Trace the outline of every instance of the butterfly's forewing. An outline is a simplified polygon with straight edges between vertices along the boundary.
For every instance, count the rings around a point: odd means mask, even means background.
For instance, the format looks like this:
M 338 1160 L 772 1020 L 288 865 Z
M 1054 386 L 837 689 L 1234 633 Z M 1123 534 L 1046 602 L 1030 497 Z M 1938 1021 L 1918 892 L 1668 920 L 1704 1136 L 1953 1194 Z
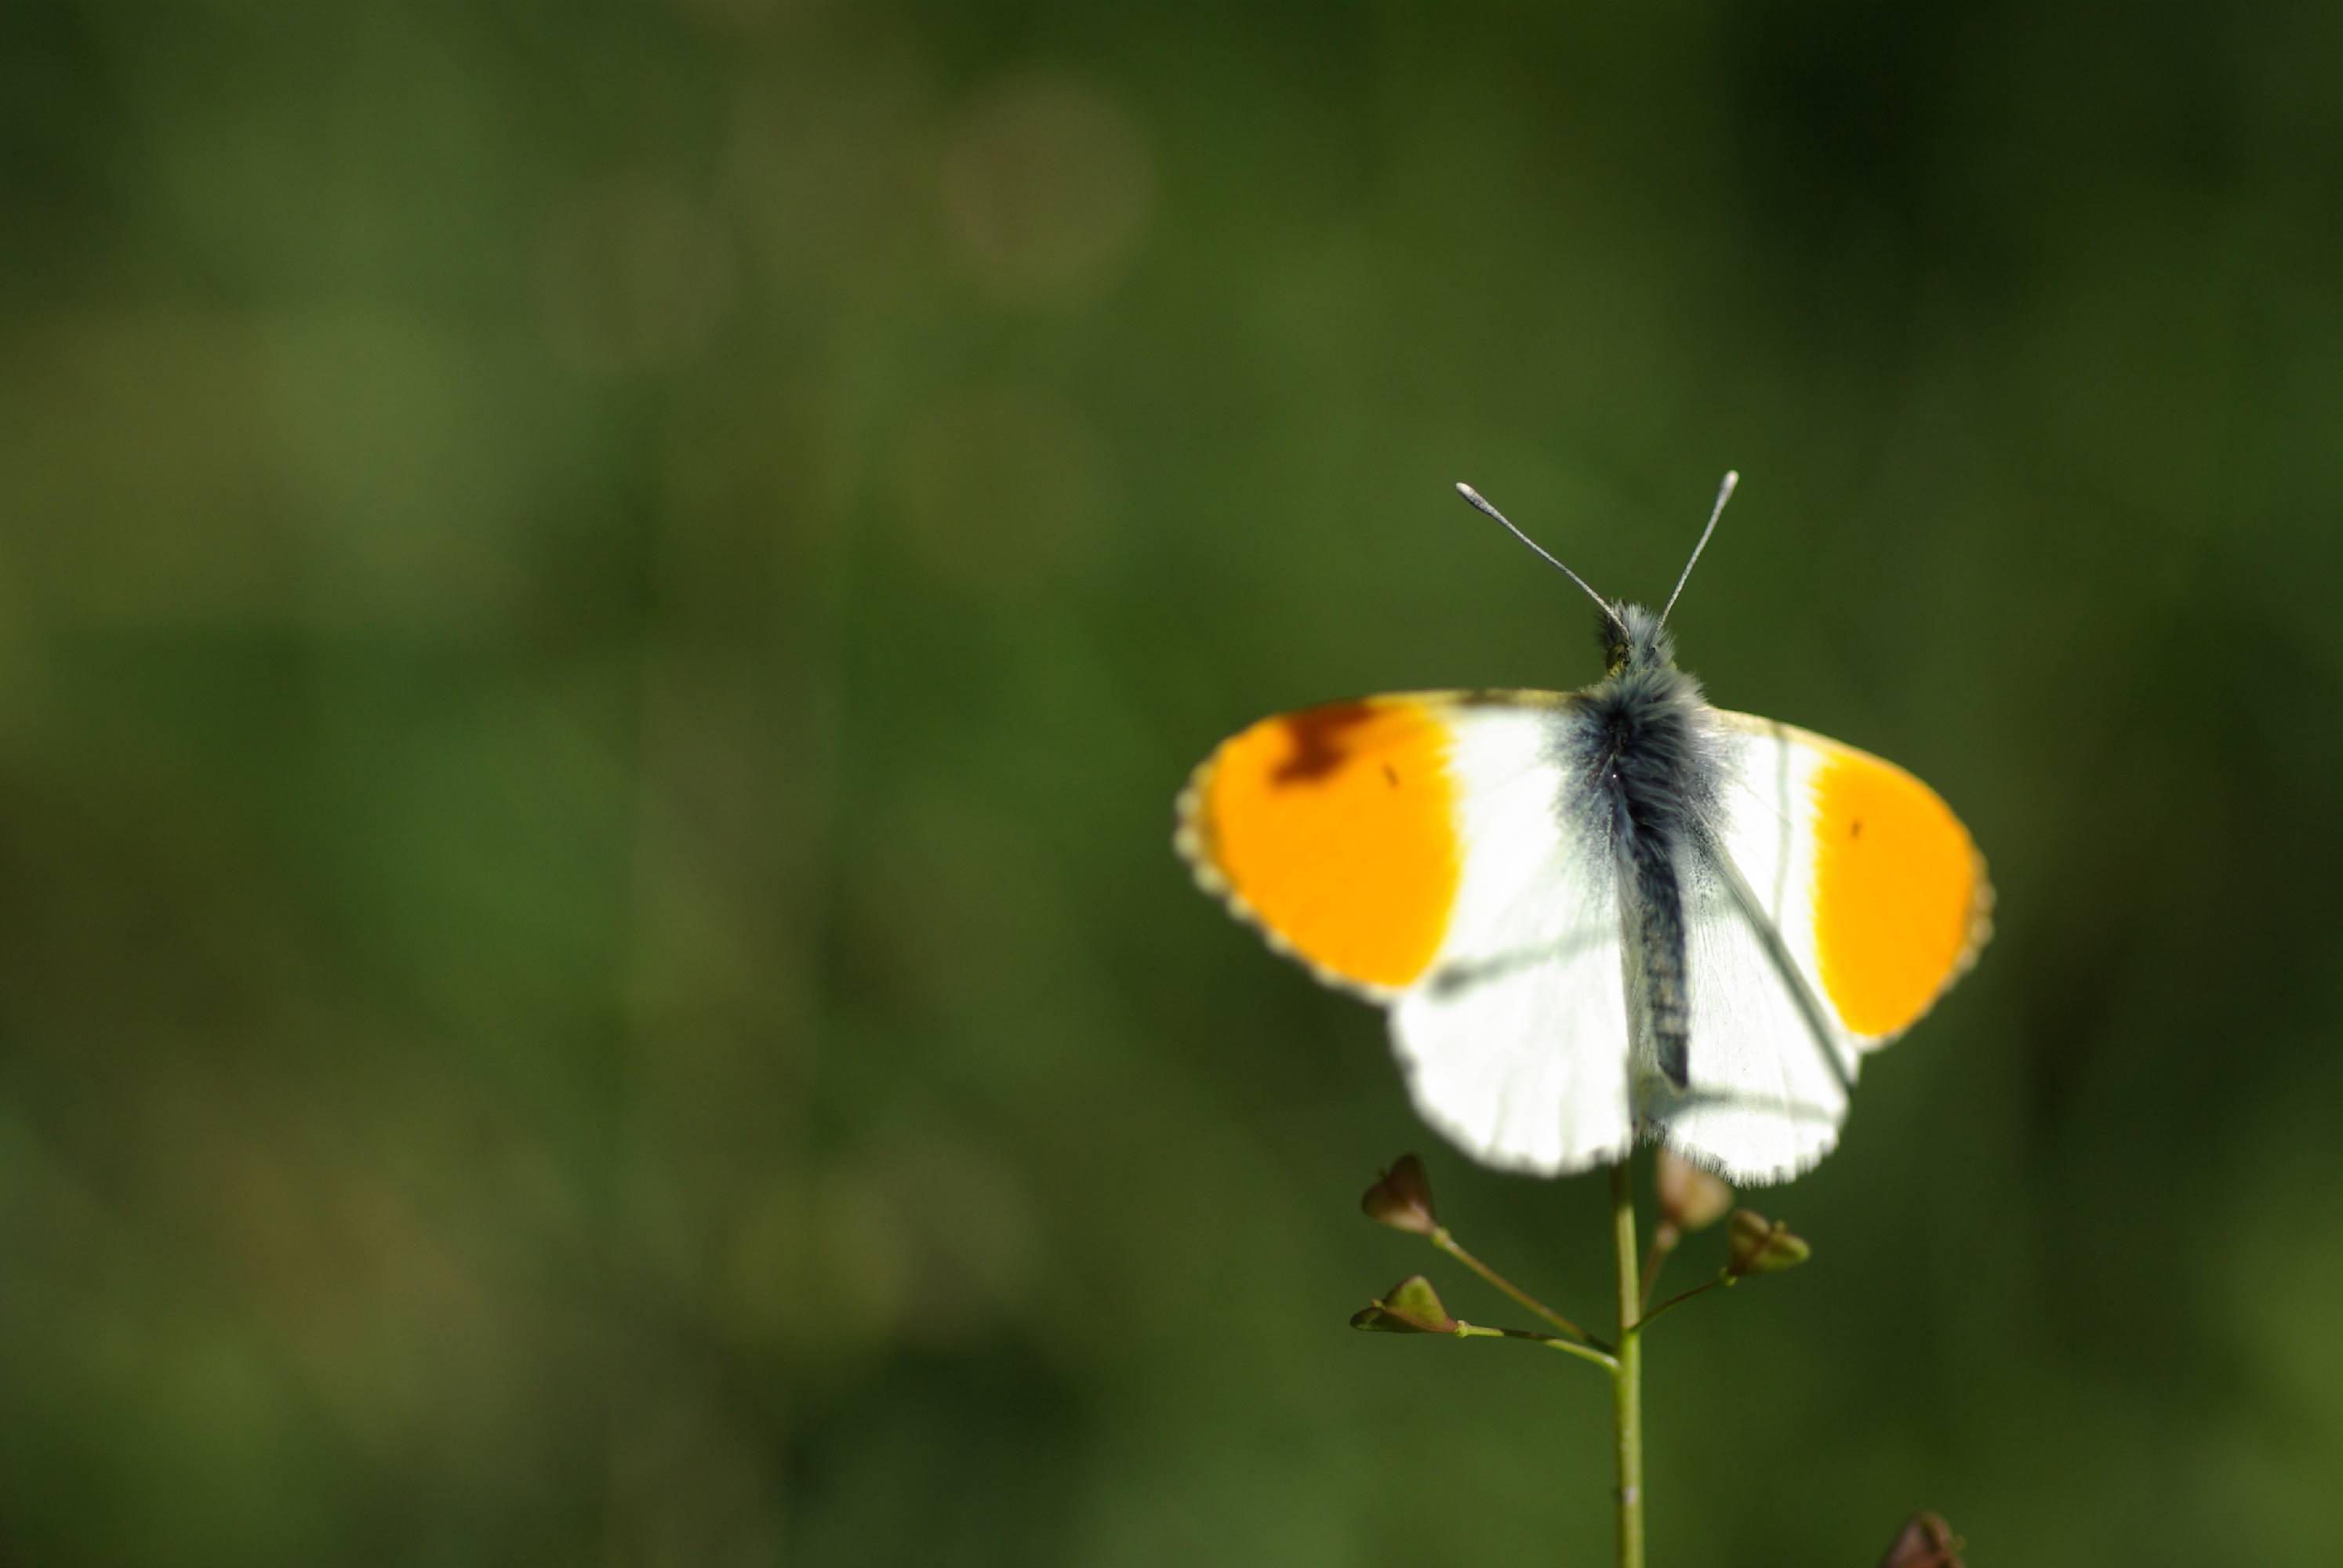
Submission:
M 1731 767 L 1725 841 L 1807 981 L 1837 1025 L 1865 1050 L 1887 1043 L 1917 1020 L 1971 964 L 1991 931 L 1992 890 L 1983 859 L 1965 826 L 1935 792 L 1906 770 L 1865 751 L 1774 720 L 1720 710 Z
M 1485 1163 L 1546 1172 L 1577 1170 L 1618 1156 L 1634 1141 L 1619 911 L 1611 865 L 1571 823 L 1570 791 L 1585 789 L 1556 759 L 1575 699 L 1540 692 L 1425 693 L 1333 705 L 1267 719 L 1229 740 L 1199 769 L 1181 799 L 1179 844 L 1202 884 L 1324 980 L 1392 1005 L 1393 1041 L 1419 1110 L 1439 1130 Z
M 1932 790 L 1904 770 L 1860 750 L 1769 719 L 1717 711 L 1725 778 L 1709 852 L 1686 869 L 1687 953 L 1692 1016 L 1688 1087 L 1682 1094 L 1647 1084 L 1643 1111 L 1671 1147 L 1744 1183 L 1781 1180 L 1814 1165 L 1835 1143 L 1860 1054 L 1891 1040 L 1916 1020 L 1970 963 L 1989 932 L 1990 885 L 1968 832 Z

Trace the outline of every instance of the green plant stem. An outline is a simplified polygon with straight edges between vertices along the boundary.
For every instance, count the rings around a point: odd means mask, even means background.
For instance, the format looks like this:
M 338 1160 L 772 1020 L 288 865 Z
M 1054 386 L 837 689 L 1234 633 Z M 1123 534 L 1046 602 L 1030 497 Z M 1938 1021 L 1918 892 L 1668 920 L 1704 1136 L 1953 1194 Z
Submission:
M 1613 1374 L 1614 1428 L 1617 1460 L 1617 1568 L 1644 1568 L 1644 1537 L 1640 1382 L 1640 1310 L 1643 1284 L 1638 1267 L 1630 1156 L 1624 1156 L 1612 1169 L 1611 1187 L 1619 1328 Z
M 1606 1353 L 1610 1347 L 1595 1336 L 1561 1314 L 1534 1298 L 1475 1258 L 1457 1243 L 1443 1226 L 1430 1232 L 1433 1244 L 1521 1305 L 1579 1340 Z
M 1704 1283 L 1686 1290 L 1671 1298 L 1644 1314 L 1639 1325 L 1639 1330 L 1655 1321 L 1664 1312 L 1687 1301 L 1720 1287 L 1728 1287 L 1736 1282 L 1730 1273 L 1722 1273 Z
M 1586 1361 L 1615 1374 L 1617 1362 L 1611 1354 L 1570 1339 L 1527 1331 L 1483 1326 L 1458 1321 L 1451 1332 L 1456 1338 L 1501 1337 L 1541 1344 Z

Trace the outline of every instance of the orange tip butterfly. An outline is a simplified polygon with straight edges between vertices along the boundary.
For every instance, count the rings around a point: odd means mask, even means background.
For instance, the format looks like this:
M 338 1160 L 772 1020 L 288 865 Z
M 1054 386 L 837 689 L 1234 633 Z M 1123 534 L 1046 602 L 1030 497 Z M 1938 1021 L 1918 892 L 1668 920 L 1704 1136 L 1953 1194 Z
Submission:
M 1605 600 L 1464 485 L 1459 491 L 1574 580 L 1600 606 L 1605 678 L 1573 694 L 1505 689 L 1390 694 L 1262 719 L 1219 746 L 1178 797 L 1175 845 L 1201 885 L 1322 981 L 1387 1007 L 1394 1047 L 1418 1111 L 1456 1145 L 1490 1166 L 1556 1175 L 1616 1161 L 1649 1140 L 1742 1184 L 1780 1181 L 1814 1166 L 1835 1144 L 1862 1056 L 1903 1033 L 1972 963 L 1990 931 L 1991 886 L 1968 831 L 1932 789 L 1890 762 L 1789 725 L 1715 708 L 1675 660 L 1665 620 L 1738 480 L 1732 473 L 1664 610 Z

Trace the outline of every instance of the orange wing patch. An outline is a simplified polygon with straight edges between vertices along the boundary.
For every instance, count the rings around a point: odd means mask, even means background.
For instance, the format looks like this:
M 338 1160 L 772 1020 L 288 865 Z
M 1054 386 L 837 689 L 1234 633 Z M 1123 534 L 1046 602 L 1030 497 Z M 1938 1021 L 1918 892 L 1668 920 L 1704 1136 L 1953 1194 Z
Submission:
M 1850 749 L 1835 749 L 1814 777 L 1817 850 L 1815 888 L 1817 960 L 1825 989 L 1847 1029 L 1867 1036 L 1892 1035 L 1918 1019 L 1976 950 L 1986 892 L 1979 859 L 1966 829 L 1932 789 L 1894 765 Z
M 1331 977 L 1372 988 L 1403 988 L 1430 966 L 1444 935 L 1461 870 L 1455 824 L 1456 789 L 1448 770 L 1449 729 L 1434 709 L 1414 699 L 1385 698 L 1322 707 L 1263 720 L 1228 740 L 1200 770 L 1183 804 L 1182 846 L 1209 886 L 1216 881 L 1273 940 Z

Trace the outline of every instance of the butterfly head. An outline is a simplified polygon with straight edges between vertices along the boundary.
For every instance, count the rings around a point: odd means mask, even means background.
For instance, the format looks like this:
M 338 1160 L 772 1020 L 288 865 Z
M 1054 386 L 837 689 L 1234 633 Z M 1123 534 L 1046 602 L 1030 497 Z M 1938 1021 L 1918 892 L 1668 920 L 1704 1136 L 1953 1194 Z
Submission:
M 1614 677 L 1635 669 L 1666 669 L 1674 668 L 1674 637 L 1663 626 L 1660 616 L 1642 606 L 1622 603 L 1605 608 L 1609 612 L 1598 624 L 1598 636 L 1604 653 L 1606 672 Z

